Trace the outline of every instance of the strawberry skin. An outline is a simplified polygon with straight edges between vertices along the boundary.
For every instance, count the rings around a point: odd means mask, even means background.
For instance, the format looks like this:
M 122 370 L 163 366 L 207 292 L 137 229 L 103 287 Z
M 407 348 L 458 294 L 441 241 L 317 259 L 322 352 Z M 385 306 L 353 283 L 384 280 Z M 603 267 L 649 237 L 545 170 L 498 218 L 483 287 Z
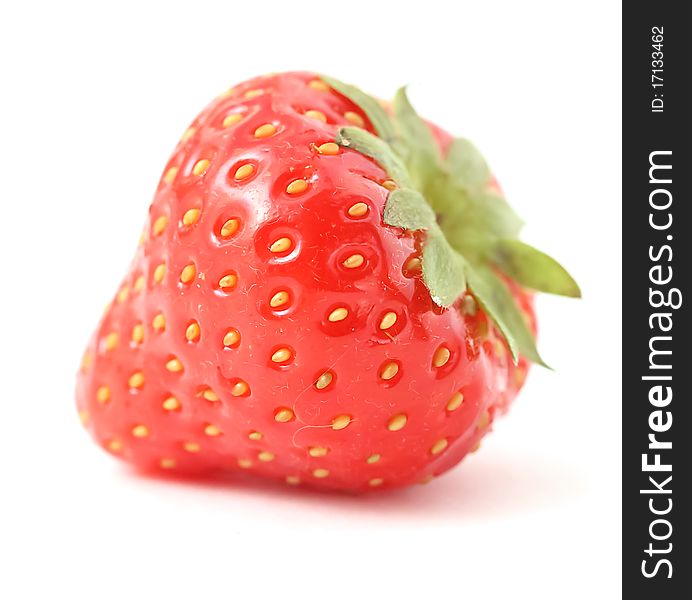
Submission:
M 362 109 L 309 73 L 286 73 L 249 80 L 216 99 L 191 124 L 165 167 L 132 265 L 89 344 L 77 380 L 77 405 L 84 425 L 103 448 L 138 467 L 188 473 L 245 470 L 261 476 L 318 487 L 354 491 L 391 488 L 427 480 L 449 469 L 478 446 L 497 413 L 508 406 L 526 378 L 527 360 L 513 364 L 505 341 L 469 292 L 448 308 L 437 307 L 422 280 L 420 254 L 425 235 L 384 224 L 382 215 L 393 183 L 381 165 L 359 152 L 334 144 L 337 128 L 350 124 L 374 131 Z M 531 295 L 508 278 L 509 289 L 535 330 Z M 434 128 L 440 147 L 448 146 L 450 137 Z

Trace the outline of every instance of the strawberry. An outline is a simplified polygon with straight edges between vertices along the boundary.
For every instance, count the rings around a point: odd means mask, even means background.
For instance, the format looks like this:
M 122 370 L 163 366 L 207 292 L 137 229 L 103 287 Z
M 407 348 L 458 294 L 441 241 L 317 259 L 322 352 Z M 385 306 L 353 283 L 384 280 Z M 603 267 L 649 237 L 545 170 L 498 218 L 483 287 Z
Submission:
M 535 322 L 530 289 L 578 296 L 576 284 L 554 260 L 517 240 L 520 222 L 503 198 L 482 157 L 468 141 L 454 138 L 419 118 L 400 89 L 389 111 L 358 89 L 329 78 L 305 73 L 286 73 L 257 78 L 233 88 L 212 102 L 186 131 L 163 172 L 135 258 L 89 345 L 78 376 L 77 403 L 84 424 L 104 449 L 141 468 L 200 473 L 245 469 L 262 476 L 324 488 L 355 490 L 395 487 L 427 480 L 446 471 L 476 447 L 522 386 L 530 362 L 542 362 L 534 345 Z

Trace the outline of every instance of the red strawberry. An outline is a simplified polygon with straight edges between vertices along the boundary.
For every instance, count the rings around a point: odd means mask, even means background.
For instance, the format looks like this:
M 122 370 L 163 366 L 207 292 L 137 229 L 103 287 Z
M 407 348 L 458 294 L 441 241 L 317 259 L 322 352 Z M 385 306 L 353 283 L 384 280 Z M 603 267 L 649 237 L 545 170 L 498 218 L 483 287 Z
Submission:
M 530 360 L 540 361 L 533 345 L 534 320 L 530 294 L 519 286 L 576 296 L 579 289 L 555 261 L 516 240 L 519 223 L 499 193 L 481 157 L 470 144 L 424 125 L 400 90 L 390 117 L 372 98 L 335 80 L 305 73 L 287 73 L 254 79 L 226 92 L 203 111 L 184 134 L 162 176 L 132 266 L 89 345 L 78 379 L 77 402 L 83 422 L 101 446 L 139 467 L 194 472 L 246 469 L 263 476 L 328 488 L 356 490 L 393 487 L 423 481 L 444 472 L 477 446 L 498 412 L 505 409 L 522 385 Z

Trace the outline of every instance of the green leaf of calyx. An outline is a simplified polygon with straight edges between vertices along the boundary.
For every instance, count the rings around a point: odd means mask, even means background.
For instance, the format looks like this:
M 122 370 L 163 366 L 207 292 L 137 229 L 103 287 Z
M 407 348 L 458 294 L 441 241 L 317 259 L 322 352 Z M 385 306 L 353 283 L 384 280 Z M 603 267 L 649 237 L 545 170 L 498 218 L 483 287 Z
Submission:
M 442 161 L 439 147 L 429 127 L 417 113 L 408 99 L 405 88 L 403 87 L 396 92 L 393 103 L 395 122 L 399 129 L 403 142 L 403 146 L 407 151 L 404 157 L 414 182 L 418 189 L 425 190 L 431 181 L 439 175 L 442 168 Z
M 464 138 L 455 138 L 450 145 L 447 156 L 446 165 L 450 178 L 455 184 L 471 193 L 484 191 L 490 183 L 491 172 L 484 158 L 475 146 L 468 140 Z
M 383 139 L 386 143 L 390 143 L 396 142 L 398 136 L 395 128 L 390 118 L 384 109 L 376 99 L 366 94 L 358 88 L 354 86 L 321 74 L 321 79 L 332 88 L 350 100 L 360 108 L 366 115 L 372 124 L 379 137 Z
M 434 302 L 440 306 L 449 307 L 466 291 L 467 275 L 469 267 L 468 263 L 464 257 L 453 249 L 440 229 L 436 226 L 428 230 L 426 239 L 423 245 L 422 260 L 423 278 Z
M 389 145 L 383 140 L 363 129 L 356 127 L 343 127 L 338 130 L 335 142 L 341 146 L 353 149 L 375 160 L 399 186 L 411 188 L 412 184 L 407 170 L 404 164 L 394 153 Z
M 437 214 L 441 216 L 440 225 L 454 248 L 463 253 L 471 260 L 485 260 L 488 254 L 488 249 L 497 238 L 513 238 L 517 237 L 523 225 L 522 221 L 498 190 L 491 185 L 491 174 L 485 161 L 474 145 L 462 138 L 456 138 L 451 144 L 443 168 L 438 177 L 431 181 L 426 189 L 426 196 Z
M 484 311 L 497 327 L 506 340 L 512 357 L 516 365 L 520 353 L 531 361 L 541 365 L 547 367 L 537 351 L 534 337 L 523 315 L 519 309 L 514 298 L 504 282 L 488 267 L 481 265 L 468 270 L 467 279 L 472 292 Z
M 493 258 L 496 265 L 504 272 L 519 283 L 528 288 L 538 291 L 577 298 L 581 297 L 581 292 L 577 283 L 564 268 L 555 260 L 546 254 L 516 239 L 502 239 L 497 242 Z
M 501 195 L 490 189 L 477 194 L 470 194 L 465 190 L 453 186 L 449 186 L 434 196 L 435 201 L 432 206 L 436 213 L 443 216 L 440 223 L 445 234 L 453 247 L 474 260 L 485 260 L 494 241 L 499 238 L 512 238 L 517 236 L 523 224 L 521 220 Z
M 384 211 L 384 220 L 387 224 L 409 230 L 415 230 L 437 228 L 434 213 L 421 194 L 415 190 L 406 188 L 402 189 L 397 189 L 390 192 Z

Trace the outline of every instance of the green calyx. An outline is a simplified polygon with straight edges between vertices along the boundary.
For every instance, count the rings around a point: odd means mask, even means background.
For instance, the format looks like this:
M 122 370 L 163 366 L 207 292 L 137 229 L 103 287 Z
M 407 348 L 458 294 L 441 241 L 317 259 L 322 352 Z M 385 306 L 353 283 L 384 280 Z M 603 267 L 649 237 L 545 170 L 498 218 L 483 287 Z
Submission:
M 422 248 L 422 276 L 433 300 L 438 306 L 449 307 L 469 291 L 505 338 L 515 364 L 520 355 L 545 366 L 537 350 L 533 334 L 499 271 L 529 289 L 572 297 L 580 297 L 579 287 L 565 269 L 551 257 L 517 239 L 523 223 L 492 184 L 491 172 L 481 154 L 469 141 L 461 138 L 454 139 L 446 156 L 442 155 L 430 129 L 415 111 L 402 88 L 395 94 L 391 116 L 384 110 L 378 101 L 357 88 L 323 75 L 324 82 L 360 107 L 372 124 L 377 136 L 357 127 L 342 127 L 335 140 L 340 146 L 360 152 L 376 161 L 399 186 L 389 194 L 384 211 L 384 223 L 407 230 L 425 232 Z

